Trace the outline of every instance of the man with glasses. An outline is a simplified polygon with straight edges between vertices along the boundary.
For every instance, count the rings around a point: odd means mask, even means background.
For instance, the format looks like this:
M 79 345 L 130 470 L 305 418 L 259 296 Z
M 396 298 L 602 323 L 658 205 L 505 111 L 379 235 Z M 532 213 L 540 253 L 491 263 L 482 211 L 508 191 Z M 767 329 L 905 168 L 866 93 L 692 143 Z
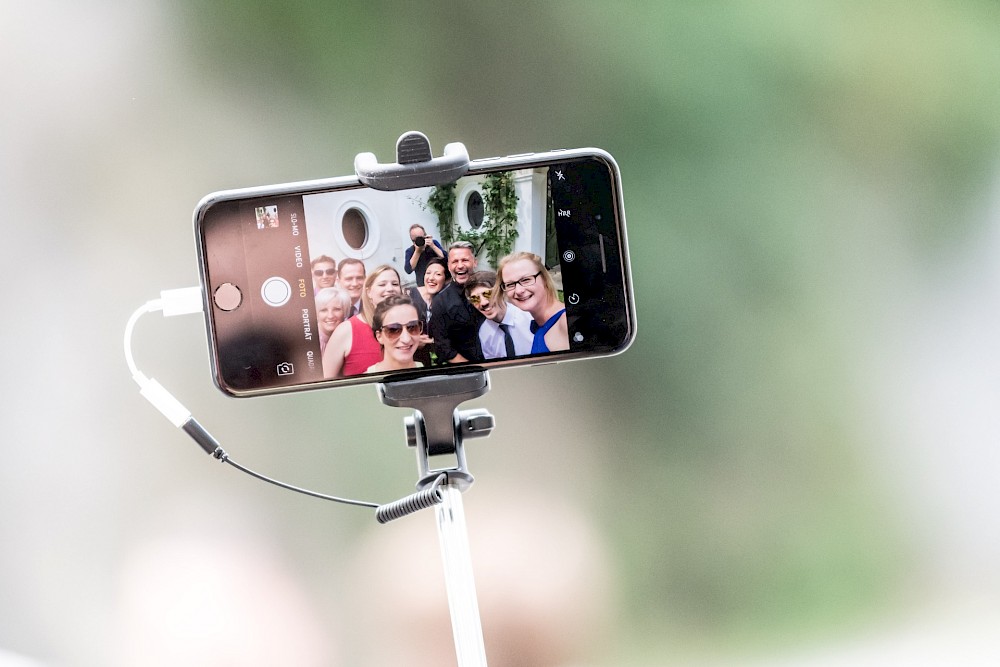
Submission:
M 531 330 L 532 317 L 527 313 L 516 306 L 507 303 L 497 288 L 497 275 L 491 271 L 481 271 L 473 274 L 465 284 L 464 292 L 470 303 L 482 313 L 485 319 L 480 326 L 478 335 L 484 359 L 510 358 L 530 354 L 534 336 Z
M 482 362 L 483 358 L 477 330 L 485 317 L 465 297 L 464 286 L 475 270 L 477 262 L 472 244 L 465 241 L 456 241 L 448 247 L 448 267 L 453 280 L 433 297 L 429 332 L 434 341 L 434 348 L 439 363 Z
M 335 286 L 337 279 L 337 267 L 334 259 L 326 255 L 322 255 L 312 260 L 311 264 L 314 290 L 314 295 L 321 289 Z

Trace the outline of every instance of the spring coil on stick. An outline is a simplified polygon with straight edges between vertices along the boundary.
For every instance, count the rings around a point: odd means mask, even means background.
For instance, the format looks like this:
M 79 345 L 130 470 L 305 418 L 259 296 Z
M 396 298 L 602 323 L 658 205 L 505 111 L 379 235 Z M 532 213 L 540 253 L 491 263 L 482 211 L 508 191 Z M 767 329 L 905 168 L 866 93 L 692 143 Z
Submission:
M 447 475 L 442 473 L 433 483 L 431 487 L 415 493 L 394 502 L 379 506 L 376 510 L 376 519 L 381 525 L 403 517 L 442 503 L 444 498 L 440 489 L 441 484 L 447 480 Z

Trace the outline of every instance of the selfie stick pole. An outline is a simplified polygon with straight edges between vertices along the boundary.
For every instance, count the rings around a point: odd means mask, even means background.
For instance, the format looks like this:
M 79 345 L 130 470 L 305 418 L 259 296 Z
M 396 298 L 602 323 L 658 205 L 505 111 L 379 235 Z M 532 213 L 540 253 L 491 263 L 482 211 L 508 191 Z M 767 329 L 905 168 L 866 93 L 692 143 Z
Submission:
M 379 398 L 388 406 L 414 408 L 414 415 L 404 420 L 408 445 L 417 448 L 419 479 L 417 489 L 422 490 L 435 486 L 442 496 L 442 503 L 435 505 L 436 517 L 454 638 L 459 667 L 485 667 L 486 659 L 462 499 L 462 494 L 475 480 L 466 467 L 463 438 L 488 436 L 496 423 L 492 414 L 482 409 L 459 411 L 457 407 L 460 403 L 484 394 L 489 390 L 488 373 L 482 371 L 460 375 L 424 378 L 396 383 L 383 383 L 378 386 Z M 454 466 L 435 469 L 429 464 L 432 456 L 454 456 Z
M 467 373 L 378 384 L 379 397 L 386 406 L 414 408 L 414 415 L 404 420 L 408 445 L 417 448 L 419 479 L 417 487 L 420 494 L 440 500 L 435 509 L 454 639 L 459 667 L 486 667 L 486 658 L 461 494 L 475 482 L 467 467 L 463 444 L 463 437 L 486 437 L 494 427 L 494 417 L 486 410 L 458 411 L 457 406 L 490 390 L 487 371 Z M 431 186 L 455 181 L 469 170 L 469 155 L 461 143 L 447 144 L 442 157 L 432 158 L 428 139 L 418 131 L 401 135 L 396 145 L 397 163 L 380 165 L 373 153 L 360 153 L 355 160 L 355 170 L 361 182 L 376 189 L 387 190 Z M 387 521 L 425 506 L 422 500 L 411 505 L 403 504 L 397 513 L 390 511 L 388 517 L 380 516 L 379 521 Z M 453 456 L 454 466 L 435 469 L 431 467 L 430 457 Z

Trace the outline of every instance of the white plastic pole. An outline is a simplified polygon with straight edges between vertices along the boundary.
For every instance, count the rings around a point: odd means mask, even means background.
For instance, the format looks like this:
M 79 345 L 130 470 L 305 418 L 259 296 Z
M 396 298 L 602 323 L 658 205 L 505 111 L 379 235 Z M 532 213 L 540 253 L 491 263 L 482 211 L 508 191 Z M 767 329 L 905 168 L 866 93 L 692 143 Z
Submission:
M 483 667 L 487 665 L 466 524 L 461 491 L 452 485 L 444 484 L 440 488 L 444 498 L 443 502 L 435 507 L 445 576 L 445 580 L 456 649 L 458 667 Z

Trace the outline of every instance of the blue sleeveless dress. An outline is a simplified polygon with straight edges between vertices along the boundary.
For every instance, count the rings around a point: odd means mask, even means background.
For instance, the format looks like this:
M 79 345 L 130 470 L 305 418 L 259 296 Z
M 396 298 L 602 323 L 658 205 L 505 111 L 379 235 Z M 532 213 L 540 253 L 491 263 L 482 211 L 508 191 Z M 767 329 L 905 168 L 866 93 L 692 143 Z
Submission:
M 531 352 L 531 354 L 548 352 L 550 351 L 545 342 L 544 337 L 548 331 L 552 328 L 563 313 L 565 313 L 565 308 L 556 313 L 540 326 L 532 321 L 531 328 L 534 334 Z

